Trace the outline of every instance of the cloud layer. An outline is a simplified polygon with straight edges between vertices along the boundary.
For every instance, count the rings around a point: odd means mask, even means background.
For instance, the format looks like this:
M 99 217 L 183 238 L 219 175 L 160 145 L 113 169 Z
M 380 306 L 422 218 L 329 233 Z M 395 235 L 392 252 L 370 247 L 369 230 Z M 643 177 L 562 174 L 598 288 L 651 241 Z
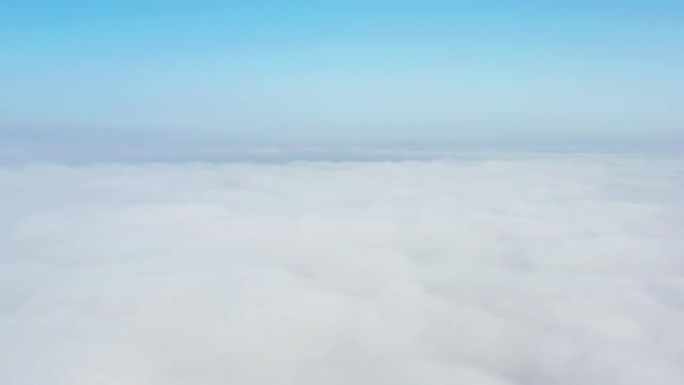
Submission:
M 684 382 L 684 160 L 616 155 L 519 155 L 469 159 L 395 162 L 305 162 L 281 164 L 170 164 L 65 166 L 39 165 L 0 169 L 0 383 L 8 385 L 48 384 L 69 385 L 359 384 L 574 385 L 672 385 Z

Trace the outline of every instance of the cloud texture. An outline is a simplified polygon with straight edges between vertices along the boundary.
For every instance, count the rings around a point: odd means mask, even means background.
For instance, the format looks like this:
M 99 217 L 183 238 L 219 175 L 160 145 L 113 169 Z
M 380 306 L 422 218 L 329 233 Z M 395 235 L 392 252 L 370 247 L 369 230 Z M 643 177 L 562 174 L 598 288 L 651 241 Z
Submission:
M 393 162 L 306 162 L 282 164 L 170 164 L 78 166 L 38 165 L 0 169 L 0 383 L 7 385 L 51 384 L 56 385 L 285 385 L 425 385 L 448 384 L 479 385 L 678 385 L 684 382 L 684 162 L 680 159 L 613 155 L 518 155 L 471 159 Z

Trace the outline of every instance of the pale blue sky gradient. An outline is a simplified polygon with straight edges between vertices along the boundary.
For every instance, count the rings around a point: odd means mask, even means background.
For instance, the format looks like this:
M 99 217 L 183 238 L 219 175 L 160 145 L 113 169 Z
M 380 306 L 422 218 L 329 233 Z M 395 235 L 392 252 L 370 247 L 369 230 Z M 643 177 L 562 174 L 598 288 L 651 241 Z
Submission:
M 23 142 L 77 145 L 104 143 L 162 143 L 162 140 L 235 144 L 464 143 L 528 143 L 681 137 L 684 126 L 684 8 L 682 1 L 502 1 L 159 1 L 123 0 L 106 2 L 25 0 L 0 2 L 0 140 L 13 143 Z

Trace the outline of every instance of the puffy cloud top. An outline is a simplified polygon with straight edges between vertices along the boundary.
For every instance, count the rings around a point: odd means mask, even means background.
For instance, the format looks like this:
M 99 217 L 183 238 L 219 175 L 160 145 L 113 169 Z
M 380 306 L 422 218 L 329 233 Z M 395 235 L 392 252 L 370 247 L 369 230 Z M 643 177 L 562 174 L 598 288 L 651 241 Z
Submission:
M 38 165 L 0 169 L 0 383 L 10 385 L 48 384 L 61 385 L 215 385 L 413 384 L 518 385 L 680 385 L 684 380 L 684 160 L 614 155 L 517 155 L 486 158 L 392 162 L 296 162 L 284 164 L 174 164 L 64 166 Z

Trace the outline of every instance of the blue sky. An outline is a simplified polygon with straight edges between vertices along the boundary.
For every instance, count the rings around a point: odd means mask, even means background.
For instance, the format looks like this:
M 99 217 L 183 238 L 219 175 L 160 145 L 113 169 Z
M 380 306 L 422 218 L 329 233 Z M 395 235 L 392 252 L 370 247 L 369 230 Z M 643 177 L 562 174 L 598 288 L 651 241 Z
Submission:
M 133 143 L 172 141 L 224 143 L 228 144 L 475 143 L 479 144 L 604 141 L 650 137 L 681 137 L 684 126 L 684 7 L 680 1 L 368 1 L 160 1 L 122 0 L 105 2 L 24 0 L 0 2 L 0 140 L 7 142 L 57 143 L 75 146 L 110 142 Z

